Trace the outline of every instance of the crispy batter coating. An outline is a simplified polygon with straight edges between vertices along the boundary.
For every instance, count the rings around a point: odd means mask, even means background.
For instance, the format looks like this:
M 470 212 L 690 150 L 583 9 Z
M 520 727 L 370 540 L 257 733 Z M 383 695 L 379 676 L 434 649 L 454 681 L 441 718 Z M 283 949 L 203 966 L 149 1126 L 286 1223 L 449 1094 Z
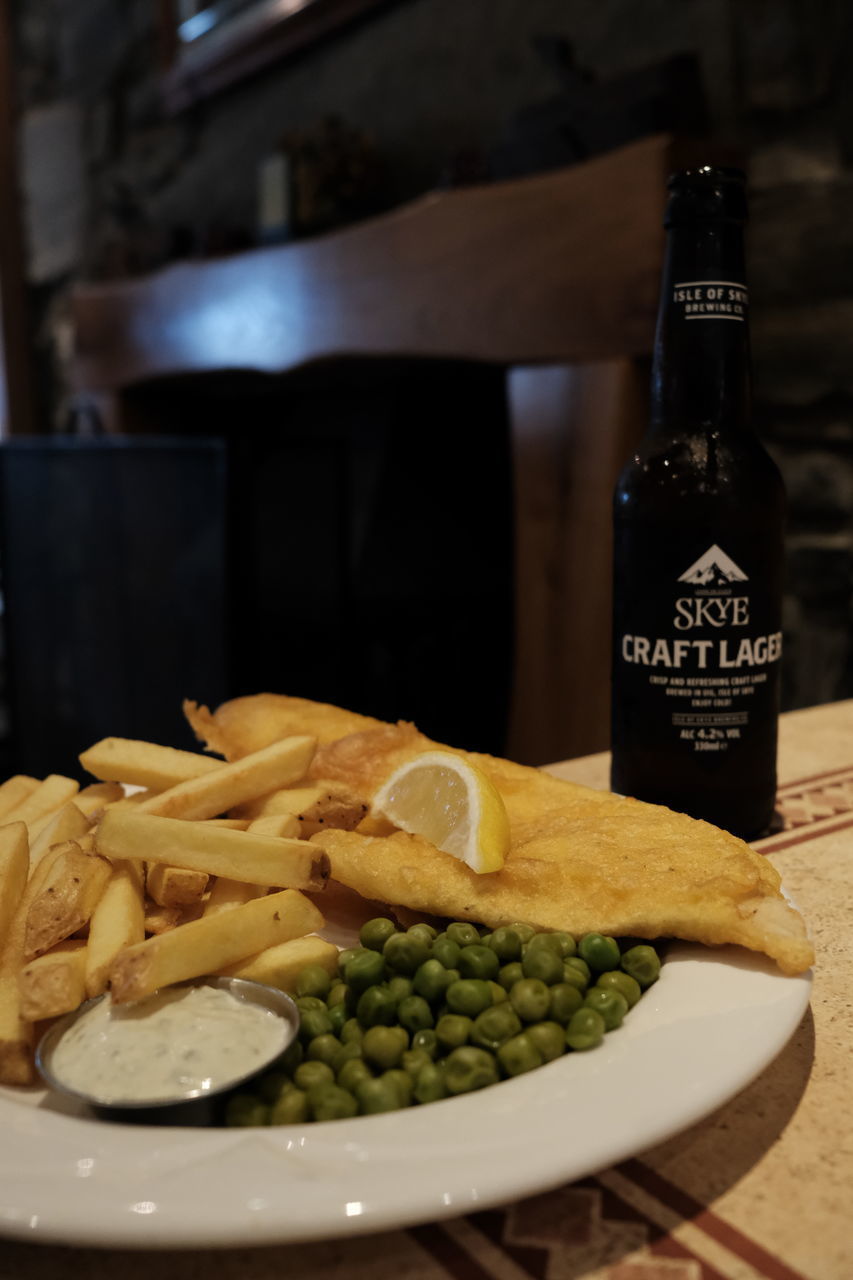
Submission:
M 321 744 L 329 742 L 360 730 L 378 727 L 383 723 L 370 717 L 306 699 L 272 694 L 260 694 L 231 700 L 223 704 L 213 713 L 206 707 L 187 699 L 183 705 L 184 713 L 197 738 L 211 751 L 221 754 L 230 762 L 269 745 L 282 738 L 308 732 Z M 313 726 L 310 730 L 295 728 L 309 724 Z

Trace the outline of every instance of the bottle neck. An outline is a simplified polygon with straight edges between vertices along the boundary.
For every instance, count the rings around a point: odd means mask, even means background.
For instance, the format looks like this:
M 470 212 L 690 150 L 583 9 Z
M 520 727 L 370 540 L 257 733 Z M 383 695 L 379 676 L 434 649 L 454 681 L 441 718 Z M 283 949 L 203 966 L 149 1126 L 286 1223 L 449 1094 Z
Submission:
M 738 222 L 708 219 L 669 227 L 655 343 L 652 379 L 652 429 L 703 432 L 725 430 L 746 431 L 750 424 L 751 392 L 748 305 L 742 225 Z

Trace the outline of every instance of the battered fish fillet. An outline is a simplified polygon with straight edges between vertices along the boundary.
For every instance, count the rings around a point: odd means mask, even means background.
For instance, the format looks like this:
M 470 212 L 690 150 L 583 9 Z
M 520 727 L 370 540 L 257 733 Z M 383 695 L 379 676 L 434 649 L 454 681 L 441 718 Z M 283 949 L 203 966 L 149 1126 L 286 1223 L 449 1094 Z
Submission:
M 802 973 L 815 959 L 802 917 L 782 898 L 779 875 L 769 862 L 741 840 L 706 823 L 660 807 L 598 791 L 508 761 L 484 755 L 455 751 L 487 773 L 502 795 L 510 821 L 510 851 L 502 871 L 481 876 L 421 838 L 400 832 L 379 836 L 357 831 L 327 830 L 312 837 L 330 856 L 333 878 L 366 897 L 426 914 L 473 920 L 491 928 L 521 920 L 541 929 L 564 929 L 576 936 L 594 930 L 615 936 L 674 937 L 709 945 L 736 944 L 770 955 L 785 973 Z M 321 778 L 341 781 L 369 799 L 391 771 L 423 750 L 444 749 L 407 724 L 380 724 L 322 742 L 311 766 Z M 240 715 L 256 727 L 237 734 L 232 702 L 212 716 L 219 743 L 248 740 L 260 724 L 270 734 L 279 715 L 280 734 L 318 732 L 317 721 L 333 726 L 332 709 L 309 704 L 303 720 L 296 699 L 241 699 Z
M 197 737 L 211 751 L 223 755 L 229 762 L 238 759 L 285 737 L 305 732 L 298 725 L 312 724 L 311 734 L 321 745 L 357 731 L 379 727 L 384 723 L 373 718 L 307 699 L 270 694 L 261 694 L 234 699 L 221 705 L 215 713 L 191 700 L 185 700 L 183 706 L 184 714 Z

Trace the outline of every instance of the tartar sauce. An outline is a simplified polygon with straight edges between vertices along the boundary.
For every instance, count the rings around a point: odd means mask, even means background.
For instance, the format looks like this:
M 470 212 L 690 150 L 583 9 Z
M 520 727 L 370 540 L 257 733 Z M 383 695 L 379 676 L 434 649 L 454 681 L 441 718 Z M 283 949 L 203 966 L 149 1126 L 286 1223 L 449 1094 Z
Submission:
M 284 1048 L 290 1032 L 284 1020 L 271 1011 L 239 999 L 225 989 L 204 985 L 165 990 L 130 1005 L 113 1005 L 108 996 L 91 1007 L 61 1037 L 51 1055 L 51 1069 L 57 1081 L 81 1093 L 108 1103 L 160 1101 L 206 1093 L 223 1087 L 262 1066 Z

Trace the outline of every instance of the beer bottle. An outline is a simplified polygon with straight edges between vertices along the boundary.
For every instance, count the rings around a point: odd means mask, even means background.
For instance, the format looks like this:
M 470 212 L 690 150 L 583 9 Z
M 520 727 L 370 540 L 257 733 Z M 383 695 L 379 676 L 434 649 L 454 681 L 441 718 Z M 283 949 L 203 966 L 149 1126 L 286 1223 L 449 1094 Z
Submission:
M 781 641 L 784 493 L 779 471 L 751 427 L 748 306 L 743 237 L 746 209 L 744 176 L 738 170 L 704 167 L 672 175 L 665 218 L 667 241 L 653 363 L 651 422 L 646 436 L 618 479 L 614 500 L 614 602 L 611 783 L 613 790 L 702 818 L 748 839 L 766 830 L 774 808 Z

